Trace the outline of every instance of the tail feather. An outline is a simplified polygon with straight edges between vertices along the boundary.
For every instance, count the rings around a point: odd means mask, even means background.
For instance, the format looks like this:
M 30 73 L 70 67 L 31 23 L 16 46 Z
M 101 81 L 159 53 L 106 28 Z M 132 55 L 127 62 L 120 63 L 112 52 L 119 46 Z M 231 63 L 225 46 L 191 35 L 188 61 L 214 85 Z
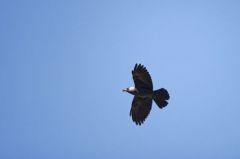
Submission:
M 168 91 L 166 89 L 162 88 L 161 89 L 155 90 L 153 94 L 153 99 L 158 106 L 158 107 L 162 109 L 163 107 L 167 106 L 168 102 L 166 101 L 169 100 L 170 97 Z

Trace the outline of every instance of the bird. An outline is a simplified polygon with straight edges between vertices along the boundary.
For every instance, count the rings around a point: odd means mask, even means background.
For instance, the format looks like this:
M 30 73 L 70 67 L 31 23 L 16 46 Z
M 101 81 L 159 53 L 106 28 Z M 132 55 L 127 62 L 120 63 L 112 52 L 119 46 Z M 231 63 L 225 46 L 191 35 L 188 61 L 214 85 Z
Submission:
M 167 106 L 168 105 L 168 101 L 170 98 L 168 91 L 164 88 L 161 88 L 157 90 L 153 90 L 153 84 L 152 79 L 148 71 L 144 65 L 140 64 L 135 64 L 134 68 L 132 71 L 132 76 L 134 83 L 134 87 L 132 86 L 122 90 L 124 92 L 130 93 L 130 94 L 134 95 L 130 111 L 130 117 L 131 115 L 133 121 L 136 125 L 140 125 L 143 124 L 145 120 L 148 116 L 151 110 L 152 106 L 152 102 L 153 100 L 160 109 L 161 109 Z

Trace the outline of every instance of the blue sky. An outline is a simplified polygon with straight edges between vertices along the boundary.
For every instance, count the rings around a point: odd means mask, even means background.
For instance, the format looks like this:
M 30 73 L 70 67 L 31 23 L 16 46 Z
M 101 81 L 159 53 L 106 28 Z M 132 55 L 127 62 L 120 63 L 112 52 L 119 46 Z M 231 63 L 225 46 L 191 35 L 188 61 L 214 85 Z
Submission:
M 0 5 L 0 147 L 0 159 L 44 159 L 111 158 L 121 159 L 126 158 L 152 159 L 157 158 L 211 159 L 240 158 L 240 83 L 240 44 L 240 1 L 229 0 L 215 1 L 181 1 L 173 0 L 165 1 L 153 0 L 93 1 L 13 1 L 1 0 Z M 155 89 L 163 87 L 169 91 L 171 98 L 167 107 L 160 111 L 154 103 L 150 115 L 142 126 L 136 126 L 131 120 L 129 112 L 133 96 L 121 92 L 121 89 L 133 85 L 131 73 L 135 63 L 141 63 L 145 65 L 151 74 Z

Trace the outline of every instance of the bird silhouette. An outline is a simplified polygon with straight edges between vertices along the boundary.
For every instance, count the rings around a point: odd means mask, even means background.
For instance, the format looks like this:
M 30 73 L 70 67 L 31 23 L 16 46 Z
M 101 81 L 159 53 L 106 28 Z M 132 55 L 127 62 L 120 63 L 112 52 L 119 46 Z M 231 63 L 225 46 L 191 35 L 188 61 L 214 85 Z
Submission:
M 130 111 L 130 116 L 132 116 L 132 120 L 138 125 L 144 124 L 143 123 L 149 114 L 151 110 L 152 104 L 152 100 L 154 100 L 158 107 L 162 109 L 164 107 L 168 105 L 167 99 L 168 101 L 170 97 L 168 92 L 166 89 L 162 88 L 154 91 L 153 89 L 153 85 L 151 77 L 149 73 L 146 68 L 143 65 L 139 64 L 135 64 L 135 66 L 133 70 L 132 71 L 132 76 L 134 81 L 135 87 L 129 87 L 125 89 L 122 91 L 127 92 L 133 95 L 134 95 L 131 108 Z

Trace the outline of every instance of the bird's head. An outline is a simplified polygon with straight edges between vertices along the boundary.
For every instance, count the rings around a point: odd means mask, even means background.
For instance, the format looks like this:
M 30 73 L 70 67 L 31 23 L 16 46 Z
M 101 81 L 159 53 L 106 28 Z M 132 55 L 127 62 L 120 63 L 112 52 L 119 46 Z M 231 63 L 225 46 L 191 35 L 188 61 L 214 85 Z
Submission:
M 138 93 L 138 90 L 134 87 L 129 87 L 127 88 L 122 90 L 123 92 L 127 92 L 134 95 Z

